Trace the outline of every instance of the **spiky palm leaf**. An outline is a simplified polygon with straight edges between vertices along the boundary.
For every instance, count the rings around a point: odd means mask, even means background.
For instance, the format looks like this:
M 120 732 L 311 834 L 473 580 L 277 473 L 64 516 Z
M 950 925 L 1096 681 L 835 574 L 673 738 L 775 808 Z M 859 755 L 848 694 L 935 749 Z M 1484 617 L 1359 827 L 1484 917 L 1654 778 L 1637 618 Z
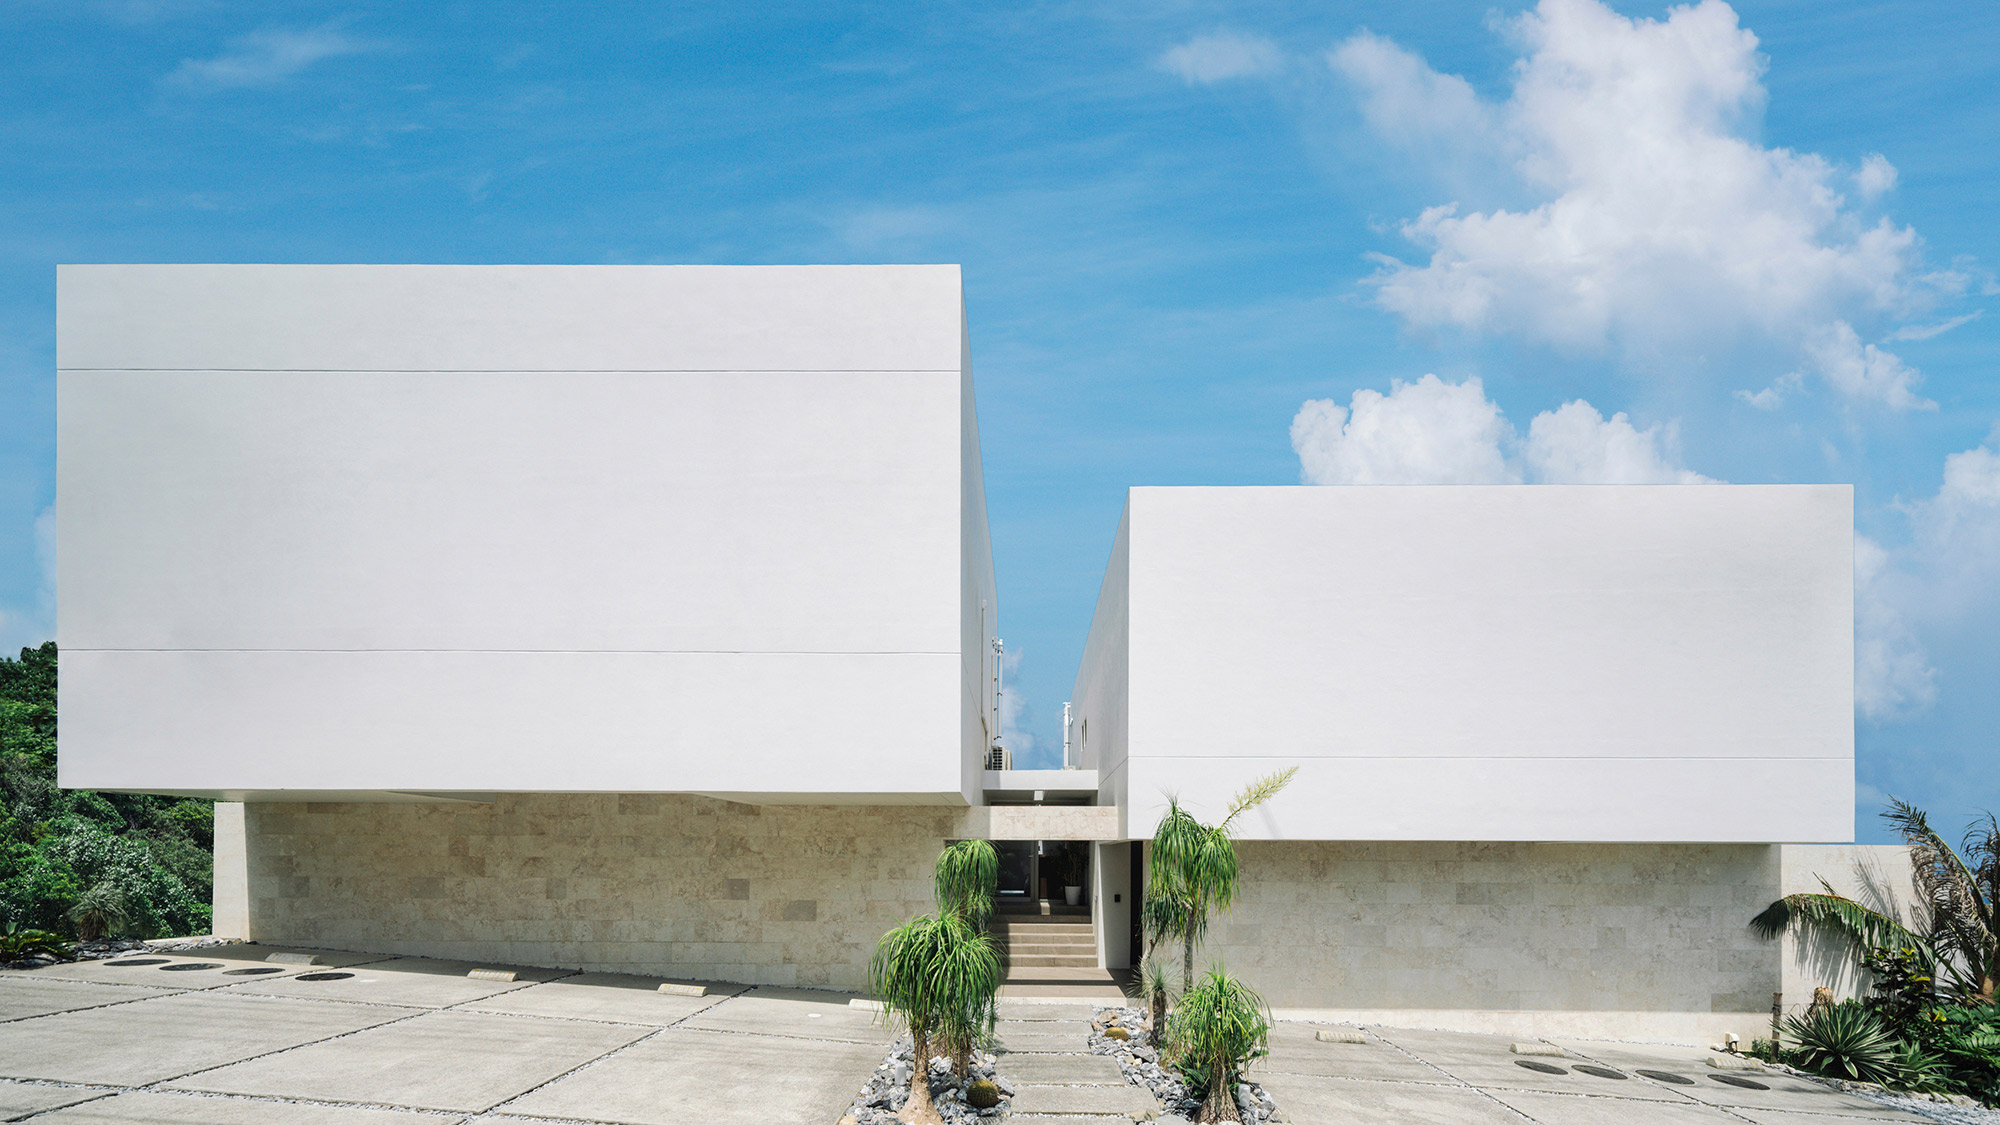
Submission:
M 1836 932 L 1866 949 L 1923 944 L 1926 940 L 1893 918 L 1828 890 L 1824 893 L 1804 893 L 1791 895 L 1774 902 L 1752 919 L 1750 925 L 1761 937 L 1770 938 L 1780 935 L 1796 924 Z
M 1882 816 L 1910 847 L 1915 885 L 1929 912 L 1928 927 L 1932 941 L 1957 956 L 1946 968 L 1959 979 L 1959 988 L 1992 1003 L 1995 999 L 1996 977 L 2000 977 L 2000 925 L 1996 925 L 1995 903 L 2000 897 L 2000 825 L 1990 812 L 1970 826 L 1962 843 L 1971 864 L 1959 856 L 1928 823 L 1925 812 L 1892 796 Z
M 995 1018 L 995 997 L 1004 975 L 994 940 L 956 913 L 946 911 L 913 919 L 883 935 L 870 962 L 870 988 L 891 1019 L 899 1019 L 911 1030 L 915 1064 L 904 1120 L 934 1122 L 940 1119 L 930 1101 L 927 1066 L 936 1046 L 956 1055 L 992 1031 Z
M 1294 767 L 1252 782 L 1236 795 L 1223 822 L 1213 827 L 1200 823 L 1170 795 L 1168 811 L 1156 829 L 1151 856 L 1151 874 L 1141 914 L 1149 935 L 1177 938 L 1183 945 L 1183 988 L 1193 988 L 1193 950 L 1206 934 L 1210 912 L 1230 907 L 1239 892 L 1240 865 L 1230 831 L 1236 817 L 1268 800 L 1289 784 L 1298 771 Z
M 1198 984 L 1184 993 L 1170 1023 L 1170 1039 L 1179 1067 L 1191 1086 L 1205 1094 L 1199 1122 L 1238 1121 L 1234 1098 L 1236 1084 L 1247 1064 L 1266 1053 L 1271 1020 L 1268 1006 L 1258 993 L 1220 969 L 1209 970 Z
M 982 838 L 955 842 L 944 849 L 934 867 L 934 891 L 940 910 L 958 913 L 979 930 L 985 930 L 994 912 L 994 899 L 997 891 L 998 855 L 992 843 Z

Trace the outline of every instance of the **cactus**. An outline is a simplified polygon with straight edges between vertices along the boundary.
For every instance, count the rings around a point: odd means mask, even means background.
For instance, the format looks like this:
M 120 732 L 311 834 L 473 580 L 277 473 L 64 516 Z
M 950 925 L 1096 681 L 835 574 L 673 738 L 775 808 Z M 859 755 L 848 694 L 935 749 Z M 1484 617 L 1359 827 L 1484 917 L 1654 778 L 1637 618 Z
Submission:
M 985 1109 L 997 1106 L 1001 1098 L 1000 1088 L 993 1080 L 979 1079 L 967 1084 L 964 1089 L 964 1099 L 967 1105 L 975 1109 Z

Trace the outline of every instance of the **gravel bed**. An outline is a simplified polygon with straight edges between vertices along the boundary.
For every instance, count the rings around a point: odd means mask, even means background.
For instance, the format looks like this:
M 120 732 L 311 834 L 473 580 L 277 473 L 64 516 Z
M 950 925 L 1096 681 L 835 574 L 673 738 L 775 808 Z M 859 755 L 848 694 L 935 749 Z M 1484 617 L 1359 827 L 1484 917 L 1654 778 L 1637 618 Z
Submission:
M 1787 1065 L 1766 1063 L 1767 1068 L 1828 1086 L 1891 1108 L 1918 1115 L 1948 1125 L 2000 1125 L 2000 1109 L 1987 1109 L 1964 1095 L 1918 1094 L 1892 1091 L 1875 1084 L 1849 1081 L 1813 1074 Z
M 1112 1057 L 1130 1083 L 1152 1093 L 1163 1107 L 1163 1113 L 1152 1125 L 1190 1125 L 1201 1103 L 1189 1093 L 1179 1074 L 1160 1065 L 1156 1051 L 1145 1044 L 1149 1029 L 1149 1015 L 1137 1008 L 1105 1007 L 1096 1010 L 1089 1045 L 1091 1053 Z M 1286 1121 L 1271 1097 L 1254 1081 L 1245 1081 L 1236 1088 L 1237 1109 L 1245 1125 Z
M 996 1055 L 975 1050 L 966 1085 L 979 1080 L 994 1081 L 1002 1096 L 997 1106 L 978 1110 L 966 1104 L 963 1086 L 952 1076 L 950 1060 L 940 1055 L 928 1061 L 933 1102 L 945 1122 L 969 1123 L 995 1120 L 1007 1114 L 1015 1084 L 998 1074 Z M 841 1125 L 897 1125 L 895 1115 L 907 1101 L 913 1069 L 913 1048 L 911 1039 L 904 1035 L 894 1046 L 841 1120 Z

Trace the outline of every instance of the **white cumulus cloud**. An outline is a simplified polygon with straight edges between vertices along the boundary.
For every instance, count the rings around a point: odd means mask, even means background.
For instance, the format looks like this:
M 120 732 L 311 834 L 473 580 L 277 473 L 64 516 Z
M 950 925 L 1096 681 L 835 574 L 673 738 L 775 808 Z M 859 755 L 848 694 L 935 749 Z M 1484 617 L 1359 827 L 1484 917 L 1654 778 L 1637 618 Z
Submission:
M 1797 355 L 1803 368 L 1843 395 L 1897 409 L 1920 408 L 1915 369 L 1860 337 L 1852 325 L 1906 319 L 1965 286 L 1962 275 L 1925 271 L 1915 231 L 1856 212 L 1840 188 L 1873 197 L 1894 185 L 1894 168 L 1878 154 L 1845 171 L 1818 155 L 1762 146 L 1753 135 L 1766 98 L 1756 38 L 1720 0 L 1673 8 L 1665 20 L 1627 19 L 1594 0 L 1545 0 L 1511 25 L 1524 50 L 1508 100 L 1488 104 L 1461 80 L 1374 36 L 1356 35 L 1331 53 L 1330 64 L 1355 87 L 1365 119 L 1397 145 L 1428 135 L 1472 153 L 1500 153 L 1535 206 L 1478 210 L 1441 202 L 1404 224 L 1402 234 L 1429 251 L 1428 261 L 1385 259 L 1371 280 L 1380 303 L 1414 327 L 1454 327 L 1522 338 L 1573 351 L 1629 350 L 1649 354 L 1703 353 L 1721 340 L 1750 339 Z M 1777 406 L 1782 389 L 1761 404 Z
M 1414 382 L 1393 381 L 1388 395 L 1365 387 L 1355 392 L 1346 408 L 1329 398 L 1304 402 L 1292 422 L 1290 439 L 1301 463 L 1301 479 L 1309 484 L 1498 484 L 1526 482 L 1552 484 L 1712 484 L 1711 479 L 1680 466 L 1674 427 L 1668 424 L 1639 429 L 1621 412 L 1608 419 L 1580 399 L 1533 417 L 1524 442 L 1499 406 L 1487 398 L 1477 376 L 1454 385 L 1429 374 Z
M 1163 53 L 1156 62 L 1159 67 L 1178 76 L 1189 85 L 1205 85 L 1273 72 L 1282 67 L 1283 55 L 1276 44 L 1265 38 L 1226 32 L 1217 32 L 1198 36 Z

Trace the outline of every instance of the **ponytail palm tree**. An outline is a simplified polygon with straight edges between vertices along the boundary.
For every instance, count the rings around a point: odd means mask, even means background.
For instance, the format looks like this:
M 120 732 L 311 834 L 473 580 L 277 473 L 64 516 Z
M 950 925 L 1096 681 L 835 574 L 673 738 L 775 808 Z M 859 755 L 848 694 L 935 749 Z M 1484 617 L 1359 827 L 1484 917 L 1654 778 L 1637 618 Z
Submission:
M 975 839 L 949 844 L 941 854 L 934 868 L 934 890 L 939 909 L 944 912 L 957 913 L 977 930 L 984 931 L 993 916 L 998 872 L 998 855 L 991 841 Z
M 1971 1003 L 1996 1004 L 1996 981 L 2000 981 L 2000 925 L 1996 925 L 1996 902 L 2000 902 L 2000 824 L 1990 812 L 1970 826 L 1962 842 L 1963 858 L 1930 827 L 1925 812 L 1893 797 L 1889 808 L 1880 814 L 1910 847 L 1914 881 L 1920 904 L 1915 928 L 1838 894 L 1822 880 L 1823 893 L 1794 894 L 1774 902 L 1750 921 L 1754 930 L 1771 938 L 1796 925 L 1844 937 L 1867 949 L 1908 947 L 1915 950 L 1942 975 L 1949 977 L 1959 998 Z
M 1234 1091 L 1243 1071 L 1252 1060 L 1267 1053 L 1267 1040 L 1271 1023 L 1268 1007 L 1260 995 L 1222 970 L 1210 970 L 1195 987 L 1186 990 L 1172 1018 L 1171 1035 L 1178 1065 L 1190 1087 L 1203 1091 L 1203 1100 L 1195 1120 L 1200 1123 L 1240 1121 Z
M 1206 935 L 1211 911 L 1229 908 L 1238 894 L 1239 863 L 1230 830 L 1237 817 L 1270 799 L 1291 782 L 1299 767 L 1293 767 L 1247 785 L 1232 802 L 1225 818 L 1215 827 L 1203 825 L 1181 807 L 1176 797 L 1169 797 L 1169 810 L 1158 826 L 1153 842 L 1150 876 L 1142 909 L 1142 922 L 1150 941 L 1178 940 L 1183 946 L 1183 992 L 1194 985 L 1194 949 Z
M 991 938 L 951 911 L 921 916 L 889 931 L 880 941 L 870 965 L 870 988 L 892 1018 L 902 1019 L 910 1031 L 914 1048 L 910 1095 L 898 1118 L 914 1125 L 941 1125 L 942 1120 L 930 1098 L 929 1063 L 939 1049 L 958 1056 L 994 1027 L 996 995 L 1003 977 L 997 950 Z

